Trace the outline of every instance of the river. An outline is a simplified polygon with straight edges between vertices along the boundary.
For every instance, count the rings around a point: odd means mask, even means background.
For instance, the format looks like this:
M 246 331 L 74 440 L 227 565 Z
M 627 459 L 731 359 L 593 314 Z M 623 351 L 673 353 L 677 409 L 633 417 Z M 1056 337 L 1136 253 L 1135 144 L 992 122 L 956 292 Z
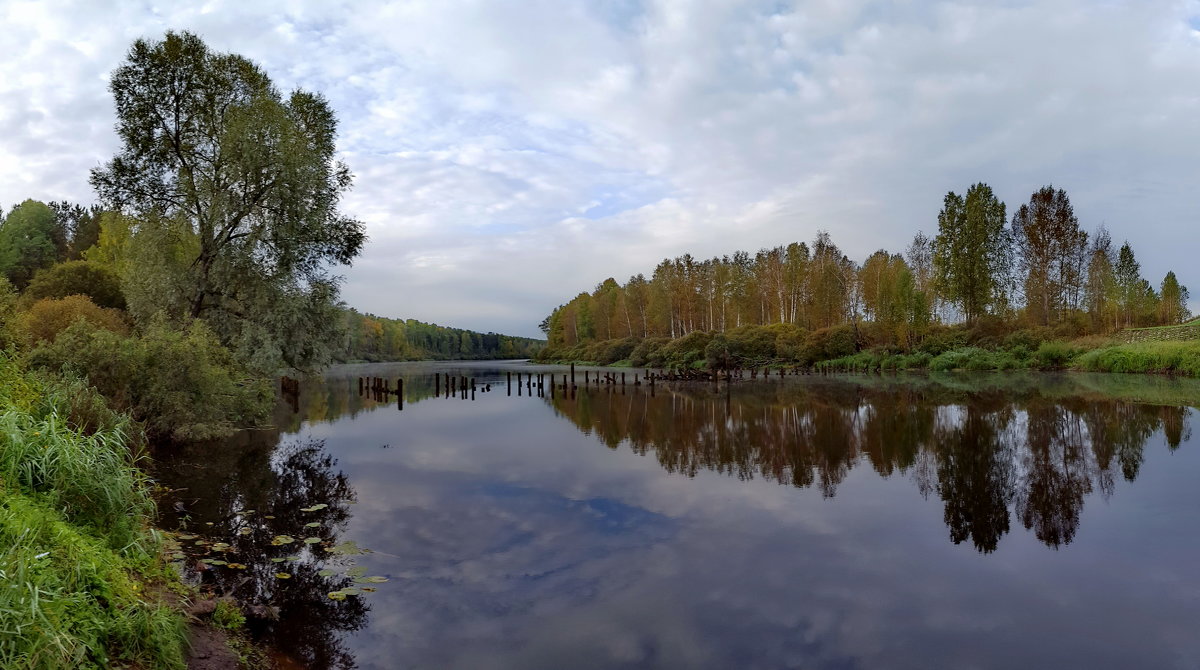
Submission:
M 256 613 L 253 631 L 298 667 L 319 668 L 1196 668 L 1199 663 L 1200 456 L 1193 442 L 1200 383 L 1153 377 L 1041 373 L 759 378 L 734 383 L 632 384 L 636 370 L 606 370 L 624 384 L 584 384 L 580 367 L 575 391 L 549 388 L 549 373 L 561 384 L 565 368 L 512 362 L 355 364 L 336 367 L 277 404 L 274 428 L 158 453 L 154 473 L 165 488 L 162 525 L 184 533 L 179 558 L 190 579 L 215 592 L 234 595 Z M 359 394 L 359 376 L 404 379 L 404 399 Z M 544 390 L 507 384 L 516 373 L 546 373 Z M 476 392 L 446 394 L 445 376 L 475 378 Z

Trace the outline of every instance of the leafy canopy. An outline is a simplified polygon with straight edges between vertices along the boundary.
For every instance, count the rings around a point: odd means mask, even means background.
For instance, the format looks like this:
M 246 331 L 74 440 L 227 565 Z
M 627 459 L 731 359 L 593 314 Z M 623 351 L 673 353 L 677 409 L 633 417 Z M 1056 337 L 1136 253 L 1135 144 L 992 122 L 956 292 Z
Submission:
M 113 73 L 110 86 L 116 105 L 121 150 L 110 162 L 92 172 L 91 182 L 107 206 L 138 218 L 134 238 L 147 226 L 156 230 L 132 273 L 155 267 L 180 276 L 156 296 L 162 304 L 137 306 L 129 294 L 131 311 L 147 313 L 161 310 L 181 322 L 188 317 L 203 318 L 221 339 L 261 370 L 281 364 L 307 369 L 327 362 L 339 319 L 329 318 L 338 300 L 339 278 L 331 274 L 330 266 L 350 263 L 365 243 L 363 224 L 338 212 L 339 200 L 352 183 L 349 169 L 335 158 L 336 118 L 323 96 L 298 89 L 283 97 L 257 65 L 238 55 L 213 52 L 194 34 L 168 32 L 162 41 L 137 40 L 122 65 Z M 168 230 L 177 243 L 173 246 L 159 244 Z M 176 257 L 182 247 L 190 255 L 181 268 Z M 167 255 L 155 260 L 156 249 Z

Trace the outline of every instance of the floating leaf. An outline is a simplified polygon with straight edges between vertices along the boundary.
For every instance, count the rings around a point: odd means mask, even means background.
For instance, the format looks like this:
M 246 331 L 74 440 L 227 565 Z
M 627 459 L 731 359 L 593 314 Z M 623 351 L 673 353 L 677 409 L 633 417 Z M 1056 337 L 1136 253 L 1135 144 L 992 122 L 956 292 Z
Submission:
M 205 525 L 208 526 L 212 526 L 215 524 L 212 522 L 206 522 Z
M 296 555 L 292 555 L 294 556 L 289 556 L 285 558 L 286 561 L 291 562 L 295 562 L 300 560 L 300 556 Z
M 336 574 L 334 570 L 330 569 L 323 569 L 319 570 L 317 574 L 322 577 L 328 577 Z
M 214 563 L 215 559 L 212 559 L 206 558 L 204 559 L 200 559 L 200 562 L 205 564 L 209 564 L 210 565 Z
M 306 529 L 307 528 L 315 528 L 321 526 L 320 522 L 312 522 L 305 524 Z
M 326 548 L 327 551 L 338 555 L 355 555 L 367 553 L 367 550 L 359 548 L 354 541 L 347 541 L 335 546 Z
M 317 537 L 309 537 L 304 539 L 304 544 L 315 544 L 321 542 L 321 538 Z
M 229 551 L 231 547 L 228 543 L 222 542 L 218 542 L 213 544 L 211 548 L 215 551 L 221 552 L 225 552 Z
M 270 559 L 271 561 L 276 563 L 280 563 L 284 562 L 285 558 L 281 557 L 274 557 Z
M 328 593 L 328 598 L 339 601 L 341 600 L 345 600 L 346 594 L 341 591 L 335 591 Z
M 284 572 L 277 572 L 276 574 L 275 572 L 275 577 L 279 579 L 289 579 L 291 578 L 291 574 Z
M 238 563 L 228 563 L 228 567 L 234 569 L 243 570 L 248 569 L 246 565 Z
M 276 546 L 289 544 L 295 542 L 295 539 L 287 535 L 281 535 L 274 537 L 271 544 Z
M 301 511 L 306 512 L 311 512 L 318 511 L 324 509 L 328 507 L 328 505 L 323 503 L 318 504 L 305 508 L 301 508 Z
M 239 529 L 238 533 L 241 535 L 248 535 L 252 533 L 253 529 L 249 527 L 244 527 L 240 529 Z
M 181 560 L 186 558 L 186 555 L 182 553 L 178 552 L 171 554 L 171 558 L 174 560 Z
M 356 566 L 351 568 L 346 572 L 347 576 L 354 578 L 363 577 L 366 573 L 366 568 L 362 566 Z
M 355 581 L 362 583 L 370 583 L 374 584 L 385 583 L 389 581 L 389 579 L 385 577 L 381 576 L 371 576 Z
M 267 515 L 263 517 L 268 520 L 272 520 L 276 519 L 276 517 L 271 515 Z
M 197 539 L 198 536 L 194 535 L 186 534 L 177 535 L 177 539 L 187 541 Z
M 248 515 L 253 514 L 257 511 L 253 509 L 248 509 L 250 510 L 245 510 L 242 512 L 240 512 L 244 515 Z
M 377 591 L 377 589 L 373 587 L 363 587 L 362 586 L 361 591 L 369 593 L 373 593 Z

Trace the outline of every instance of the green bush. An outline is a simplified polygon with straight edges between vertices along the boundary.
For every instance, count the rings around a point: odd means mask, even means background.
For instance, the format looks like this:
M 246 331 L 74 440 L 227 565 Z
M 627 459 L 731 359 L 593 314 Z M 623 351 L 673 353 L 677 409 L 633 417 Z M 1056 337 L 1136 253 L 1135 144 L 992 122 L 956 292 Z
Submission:
M 73 295 L 87 296 L 96 306 L 125 310 L 126 302 L 122 292 L 119 277 L 107 267 L 88 261 L 70 261 L 37 271 L 21 298 L 24 303 L 31 304 L 37 300 L 49 298 L 62 298 Z
M 1066 342 L 1055 341 L 1042 342 L 1033 356 L 1037 367 L 1044 369 L 1057 369 L 1064 368 L 1078 354 L 1077 350 Z
M 42 368 L 71 373 L 84 377 L 117 408 L 128 412 L 144 424 L 152 435 L 180 440 L 205 439 L 229 435 L 240 427 L 256 424 L 266 416 L 272 396 L 269 385 L 240 366 L 202 322 L 196 320 L 185 331 L 177 331 L 162 322 L 153 322 L 141 336 L 127 337 L 80 322 L 63 331 L 56 340 L 38 347 L 30 356 L 31 363 Z
M 629 356 L 630 363 L 634 367 L 647 367 L 652 365 L 651 360 L 662 360 L 658 358 L 658 350 L 669 342 L 671 338 L 652 337 L 643 339 L 633 350 Z
M 932 328 L 921 341 L 917 350 L 935 357 L 948 351 L 965 347 L 967 343 L 967 333 L 960 327 L 955 327 L 940 325 Z
M 806 338 L 802 356 L 798 361 L 806 365 L 810 365 L 819 361 L 841 358 L 853 354 L 858 350 L 856 333 L 852 325 L 842 325 L 821 329 L 810 333 Z

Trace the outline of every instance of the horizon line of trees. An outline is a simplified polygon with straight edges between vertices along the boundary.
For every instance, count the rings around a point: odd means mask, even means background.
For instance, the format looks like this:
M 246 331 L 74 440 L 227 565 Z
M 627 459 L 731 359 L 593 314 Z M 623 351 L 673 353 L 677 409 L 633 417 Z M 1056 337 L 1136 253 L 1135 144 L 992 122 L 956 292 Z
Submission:
M 536 339 L 442 326 L 413 319 L 393 319 L 360 312 L 351 308 L 344 311 L 347 333 L 343 348 L 336 357 L 340 361 L 364 360 L 369 361 L 422 360 L 513 359 L 530 358 L 537 354 L 545 343 Z
M 591 342 L 625 338 L 682 337 L 694 332 L 723 332 L 747 325 L 791 324 L 813 331 L 848 324 L 868 327 L 874 345 L 912 347 L 935 325 L 998 318 L 1026 327 L 1047 327 L 1075 335 L 1113 332 L 1122 328 L 1179 324 L 1189 318 L 1188 291 L 1171 271 L 1156 287 L 1144 278 L 1129 241 L 1117 248 L 1103 224 L 1092 235 L 1082 229 L 1065 191 L 1048 185 L 1038 190 L 1008 218 L 1005 206 L 985 183 L 976 183 L 962 196 L 952 191 L 945 195 L 934 238 L 919 231 L 902 254 L 880 249 L 858 264 L 843 253 L 826 231 L 819 231 L 811 245 L 802 242 L 701 260 L 687 254 L 660 262 L 649 277 L 639 273 L 622 284 L 610 278 L 555 309 L 540 325 L 551 351 Z

